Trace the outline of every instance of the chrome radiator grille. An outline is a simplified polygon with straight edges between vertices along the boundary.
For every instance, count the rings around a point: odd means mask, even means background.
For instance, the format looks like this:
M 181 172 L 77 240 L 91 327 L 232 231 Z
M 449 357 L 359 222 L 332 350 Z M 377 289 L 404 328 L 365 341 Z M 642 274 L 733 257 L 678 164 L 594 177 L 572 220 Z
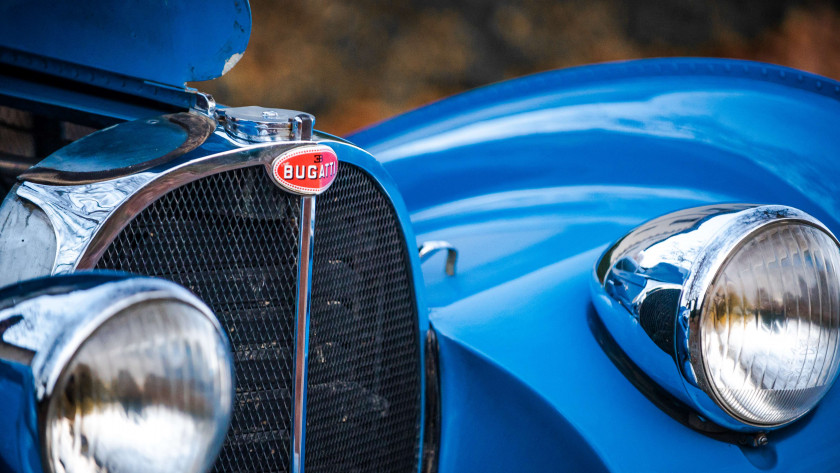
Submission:
M 227 331 L 234 350 L 237 388 L 231 429 L 215 467 L 216 472 L 248 471 L 279 472 L 289 471 L 295 304 L 300 198 L 286 193 L 273 184 L 262 166 L 221 172 L 175 189 L 138 214 L 109 246 L 96 266 L 170 279 L 192 290 L 216 312 Z M 418 460 L 420 409 L 420 374 L 417 318 L 405 244 L 392 205 L 371 178 L 354 166 L 342 163 L 335 184 L 318 198 L 311 320 L 310 367 L 306 454 L 306 471 L 415 471 Z

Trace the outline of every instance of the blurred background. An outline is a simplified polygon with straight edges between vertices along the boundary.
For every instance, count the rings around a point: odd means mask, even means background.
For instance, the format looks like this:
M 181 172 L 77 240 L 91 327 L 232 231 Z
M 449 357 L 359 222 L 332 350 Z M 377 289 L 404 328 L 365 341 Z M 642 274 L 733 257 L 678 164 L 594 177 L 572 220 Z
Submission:
M 234 106 L 258 105 L 301 110 L 315 114 L 319 130 L 341 135 L 460 91 L 535 72 L 598 62 L 661 56 L 709 56 L 751 59 L 786 65 L 838 79 L 840 75 L 840 2 L 760 0 L 562 0 L 553 2 L 536 0 L 460 1 L 317 0 L 303 1 L 250 0 L 253 20 L 250 42 L 243 59 L 223 78 L 189 85 L 213 94 L 219 102 Z

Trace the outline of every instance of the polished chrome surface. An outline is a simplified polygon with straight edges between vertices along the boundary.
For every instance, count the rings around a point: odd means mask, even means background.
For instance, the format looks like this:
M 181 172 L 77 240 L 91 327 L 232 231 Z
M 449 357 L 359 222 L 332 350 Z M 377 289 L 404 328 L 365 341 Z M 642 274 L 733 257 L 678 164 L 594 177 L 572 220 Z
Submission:
M 458 251 L 451 243 L 444 241 L 428 241 L 423 243 L 418 247 L 418 251 L 421 263 L 426 261 L 439 251 L 446 251 L 447 253 L 445 267 L 446 274 L 450 276 L 454 276 L 456 271 L 456 266 L 458 255 Z
M 93 267 L 114 238 L 135 215 L 172 189 L 213 174 L 244 167 L 261 166 L 269 173 L 272 161 L 279 155 L 296 147 L 315 144 L 311 141 L 293 141 L 258 143 L 247 143 L 231 138 L 223 128 L 218 128 L 197 148 L 171 161 L 147 170 L 111 179 L 76 184 L 55 185 L 24 181 L 9 195 L 0 212 L 0 235 L 15 235 L 15 238 L 0 239 L 0 258 L 5 256 L 7 283 L 18 282 L 21 274 L 30 277 L 68 273 Z M 298 434 L 294 437 L 300 455 L 297 460 L 303 466 L 305 420 L 306 352 L 307 338 L 305 334 L 298 339 L 304 350 L 297 362 L 301 367 L 296 374 L 303 391 L 299 400 Z M 54 241 L 53 245 L 43 244 L 26 246 L 27 251 L 39 252 L 36 259 L 9 256 L 12 250 L 19 247 L 17 239 L 29 241 L 37 237 L 44 238 L 45 228 Z M 299 138 L 312 138 L 311 117 L 296 115 L 292 132 Z M 302 301 L 308 308 L 308 275 L 303 281 L 306 294 Z M 302 311 L 299 321 L 307 328 L 308 311 Z M 104 166 L 109 160 L 108 153 L 98 156 Z M 311 245 L 306 248 L 310 253 L 303 261 L 311 261 Z M 27 352 L 17 352 L 14 356 L 26 358 Z M 301 206 L 314 211 L 314 199 L 311 206 Z M 305 267 L 305 273 L 311 275 L 311 267 Z M 43 262 L 32 267 L 35 260 Z
M 31 385 L 9 393 L 31 392 L 32 419 L 37 419 L 44 470 L 49 472 L 130 471 L 206 471 L 221 446 L 230 419 L 233 397 L 233 376 L 229 345 L 222 329 L 209 308 L 187 290 L 167 281 L 99 272 L 34 280 L 0 291 L 0 363 L 10 367 L 25 365 L 30 374 Z M 165 437 L 177 433 L 177 441 Z M 29 353 L 28 361 L 18 355 Z
M 211 94 L 202 92 L 195 90 L 188 90 L 194 95 L 194 102 L 193 109 L 209 117 L 215 117 L 216 109 L 216 103 L 214 98 Z
M 220 122 L 222 122 L 227 133 L 232 137 L 249 142 L 265 142 L 303 140 L 311 139 L 314 122 L 314 116 L 299 111 L 252 106 L 218 109 L 217 114 Z
M 718 406 L 703 363 L 700 325 L 706 296 L 720 270 L 736 251 L 765 226 L 792 223 L 810 226 L 836 240 L 820 222 L 804 212 L 786 206 L 761 206 L 745 204 L 729 204 L 702 207 L 676 212 L 653 220 L 635 229 L 606 251 L 596 266 L 593 288 L 593 300 L 604 323 L 624 351 L 651 377 L 675 396 L 694 406 L 713 421 L 727 428 L 744 431 L 773 427 L 779 425 L 760 425 L 734 417 Z
M 71 272 L 76 269 L 79 257 L 108 218 L 135 193 L 137 189 L 150 182 L 154 177 L 154 173 L 140 173 L 113 180 L 73 186 L 52 186 L 27 182 L 21 183 L 16 192 L 16 196 L 26 202 L 34 204 L 47 215 L 55 237 L 57 248 L 49 274 L 62 274 Z M 18 227 L 18 231 L 27 229 Z
M 828 235 L 836 242 L 836 238 L 823 224 L 806 213 L 794 208 L 782 206 L 757 206 L 731 215 L 727 215 L 719 222 L 720 228 L 714 235 L 708 235 L 704 250 L 697 256 L 692 270 L 686 277 L 680 303 L 681 312 L 678 321 L 678 338 L 677 349 L 678 361 L 685 377 L 694 384 L 702 388 L 708 387 L 700 358 L 691 354 L 700 352 L 699 328 L 701 311 L 708 291 L 720 269 L 731 256 L 733 251 L 752 237 L 753 233 L 768 225 L 786 222 L 801 222 L 819 229 Z M 680 327 L 687 327 L 685 333 L 679 334 Z
M 310 303 L 312 276 L 312 266 L 314 258 L 315 220 L 316 196 L 306 196 L 301 198 L 301 210 L 299 246 L 296 312 L 295 316 L 296 326 L 295 336 L 293 422 L 293 430 L 291 438 L 292 448 L 292 473 L 300 473 L 304 472 L 305 458 L 306 406 L 307 392 L 310 315 Z

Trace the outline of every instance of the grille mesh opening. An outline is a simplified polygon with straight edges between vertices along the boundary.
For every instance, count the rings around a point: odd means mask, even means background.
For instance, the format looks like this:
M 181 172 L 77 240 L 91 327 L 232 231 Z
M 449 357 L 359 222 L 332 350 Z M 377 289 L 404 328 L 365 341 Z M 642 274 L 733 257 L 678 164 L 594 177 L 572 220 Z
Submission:
M 351 471 L 355 472 L 416 471 L 418 461 L 420 408 L 419 348 L 417 320 L 405 243 L 391 203 L 371 179 L 353 166 L 341 163 L 337 180 L 316 202 L 316 218 L 307 416 L 306 472 Z
M 135 217 L 110 245 L 96 267 L 166 278 L 191 289 L 212 308 L 227 331 L 233 346 L 237 388 L 231 428 L 215 468 L 215 472 L 285 472 L 289 470 L 295 291 L 297 273 L 299 197 L 284 192 L 271 182 L 263 167 L 258 166 L 215 174 L 171 191 Z M 306 470 L 311 471 L 416 471 L 419 450 L 420 388 L 418 329 L 406 247 L 391 203 L 369 176 L 354 166 L 342 163 L 336 181 L 327 192 L 317 198 L 307 418 Z

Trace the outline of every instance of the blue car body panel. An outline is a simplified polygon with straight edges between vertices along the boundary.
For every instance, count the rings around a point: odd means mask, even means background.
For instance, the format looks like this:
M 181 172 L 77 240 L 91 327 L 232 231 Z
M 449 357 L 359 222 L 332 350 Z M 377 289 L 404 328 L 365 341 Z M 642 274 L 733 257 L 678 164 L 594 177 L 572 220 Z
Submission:
M 545 73 L 483 88 L 433 104 L 353 135 L 350 139 L 376 156 L 393 176 L 409 209 L 418 241 L 447 240 L 459 249 L 458 275 L 445 276 L 442 256 L 430 259 L 423 267 L 431 324 L 440 339 L 442 418 L 440 471 L 543 471 L 566 470 L 659 471 L 828 471 L 840 464 L 839 433 L 833 424 L 840 410 L 840 389 L 835 387 L 813 413 L 792 426 L 770 434 L 770 446 L 757 449 L 740 447 L 704 436 L 669 417 L 642 394 L 615 367 L 598 344 L 586 321 L 595 315 L 589 289 L 594 263 L 607 245 L 644 221 L 678 209 L 718 202 L 780 203 L 800 208 L 821 220 L 835 233 L 840 232 L 840 199 L 835 182 L 840 173 L 840 135 L 834 129 L 840 121 L 840 83 L 795 70 L 752 62 L 700 59 L 662 59 L 600 65 Z
M 81 2 L 57 2 L 46 0 L 13 0 L 0 3 L 0 47 L 135 78 L 182 87 L 185 82 L 207 80 L 219 77 L 236 63 L 247 47 L 251 26 L 250 6 L 246 0 L 215 0 L 211 1 L 183 0 L 122 1 L 92 0 Z M 2 57 L 4 62 L 36 71 L 50 67 L 42 60 L 31 61 L 26 55 L 17 55 L 7 51 Z M 88 74 L 78 74 L 68 78 L 84 82 L 95 79 Z

